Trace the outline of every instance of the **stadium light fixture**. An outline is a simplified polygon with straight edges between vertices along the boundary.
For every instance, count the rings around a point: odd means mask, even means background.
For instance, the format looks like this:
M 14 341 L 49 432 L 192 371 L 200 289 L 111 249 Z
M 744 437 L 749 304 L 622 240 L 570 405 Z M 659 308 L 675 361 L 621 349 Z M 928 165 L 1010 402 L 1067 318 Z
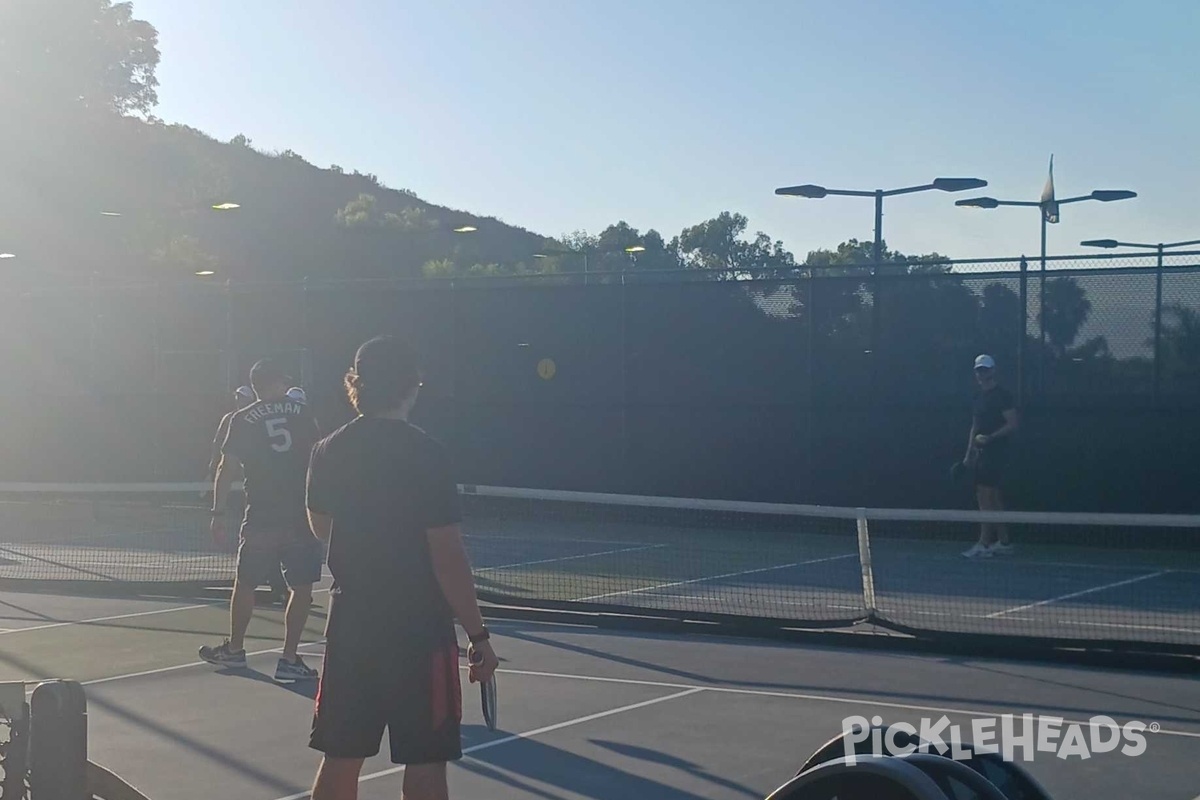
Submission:
M 119 212 L 109 211 L 101 211 L 100 215 L 104 217 L 120 217 L 123 215 Z
M 16 255 L 12 253 L 6 253 L 0 253 L 0 260 L 4 260 L 15 259 Z
M 195 272 L 195 275 L 199 277 L 208 277 L 212 276 L 216 274 L 214 270 L 208 269 L 203 270 L 199 270 Z
M 956 201 L 955 206 L 985 209 L 993 209 L 1001 205 L 1000 201 L 994 198 L 987 197 L 974 198 Z
M 799 185 L 801 186 L 783 187 L 775 190 L 775 195 L 788 196 L 794 196 L 812 199 L 820 199 L 826 197 L 829 193 L 825 187 L 814 185 Z
M 215 204 L 212 207 L 213 210 L 222 211 L 226 211 L 237 210 L 241 208 L 240 204 L 229 202 L 225 202 L 221 203 Z
M 1047 224 L 1057 224 L 1060 219 L 1060 205 L 1092 200 L 1103 202 L 1110 202 L 1134 198 L 1138 194 L 1128 190 L 1096 190 L 1088 194 L 1064 199 L 1056 199 L 1053 175 L 1054 160 L 1051 154 L 1048 177 L 1038 201 L 1001 200 L 989 197 L 970 198 L 956 202 L 956 206 L 983 209 L 993 209 L 1003 206 L 1038 208 L 1040 220 L 1040 296 L 1045 296 L 1046 280 L 1046 270 Z M 1018 401 L 1022 393 L 1021 381 L 1024 341 L 1023 336 L 1018 342 L 1018 390 Z M 1040 345 L 1045 348 L 1046 306 L 1042 303 L 1039 313 Z
M 478 228 L 474 226 L 470 225 L 466 225 L 454 229 L 453 232 L 462 234 L 469 233 L 477 232 Z
M 1135 198 L 1137 196 L 1136 192 L 1125 190 L 1094 190 L 1089 197 L 1090 199 L 1102 202 L 1109 202 Z M 1069 201 L 1059 201 L 1060 203 Z
M 932 185 L 934 189 L 946 192 L 956 192 L 987 187 L 987 182 L 981 179 L 973 178 L 936 178 Z
M 1191 246 L 1200 245 L 1200 239 L 1168 243 L 1156 243 L 1158 244 L 1123 242 L 1113 239 L 1099 239 L 1097 240 L 1087 240 L 1080 242 L 1081 246 L 1111 249 L 1119 247 L 1125 247 L 1150 250 L 1163 250 Z
M 777 188 L 775 195 L 820 199 L 831 196 L 869 197 L 874 199 L 874 238 L 872 256 L 872 276 L 877 275 L 882 265 L 883 251 L 883 200 L 888 197 L 934 190 L 952 192 L 984 187 L 988 185 L 986 180 L 972 177 L 964 178 L 939 177 L 927 184 L 891 189 L 861 190 L 831 189 L 824 186 L 809 184 Z M 878 353 L 878 315 L 872 315 L 871 352 Z
M 811 199 L 822 199 L 828 196 L 872 197 L 875 201 L 875 230 L 873 256 L 873 267 L 877 272 L 882 260 L 882 217 L 883 199 L 887 197 L 933 190 L 955 192 L 988 186 L 987 181 L 977 178 L 952 178 L 940 177 L 927 184 L 892 189 L 860 190 L 832 189 L 823 186 L 809 184 L 777 188 L 775 195 L 801 197 Z
M 641 253 L 646 251 L 645 247 L 641 245 L 635 245 L 624 248 L 624 252 L 631 254 Z

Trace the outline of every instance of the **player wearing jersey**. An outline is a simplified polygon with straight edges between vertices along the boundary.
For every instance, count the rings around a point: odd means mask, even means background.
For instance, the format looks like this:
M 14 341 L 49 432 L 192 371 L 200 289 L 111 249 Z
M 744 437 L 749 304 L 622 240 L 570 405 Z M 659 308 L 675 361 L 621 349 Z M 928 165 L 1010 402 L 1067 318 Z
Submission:
M 225 517 L 232 463 L 240 464 L 244 477 L 245 509 L 240 532 L 236 576 L 230 612 L 230 636 L 222 645 L 201 647 L 200 658 L 220 666 L 245 667 L 244 637 L 254 609 L 254 589 L 280 564 L 291 594 L 285 614 L 285 642 L 275 673 L 276 680 L 315 680 L 319 674 L 300 659 L 297 649 L 310 610 L 313 584 L 321 578 L 322 548 L 307 526 L 305 500 L 306 472 L 311 449 L 318 437 L 318 429 L 306 405 L 286 395 L 292 380 L 274 363 L 263 359 L 251 369 L 251 385 L 258 400 L 235 413 L 225 439 L 215 481 L 211 531 L 216 539 L 225 538 Z
M 213 440 L 209 465 L 205 480 L 207 487 L 202 496 L 206 500 L 211 500 L 215 475 L 222 456 L 221 450 L 227 436 L 231 422 L 239 410 L 255 401 L 253 389 L 248 385 L 242 385 L 235 391 L 233 409 L 223 416 L 219 423 L 218 428 Z M 288 588 L 282 574 L 281 568 L 276 566 L 267 577 L 271 592 L 272 603 L 283 605 L 287 603 L 289 596 Z M 289 397 L 304 402 L 305 398 L 301 389 L 289 389 Z M 298 392 L 299 396 L 293 396 L 291 392 Z M 230 480 L 237 480 L 231 473 Z M 232 469 L 235 465 L 231 464 L 227 467 Z

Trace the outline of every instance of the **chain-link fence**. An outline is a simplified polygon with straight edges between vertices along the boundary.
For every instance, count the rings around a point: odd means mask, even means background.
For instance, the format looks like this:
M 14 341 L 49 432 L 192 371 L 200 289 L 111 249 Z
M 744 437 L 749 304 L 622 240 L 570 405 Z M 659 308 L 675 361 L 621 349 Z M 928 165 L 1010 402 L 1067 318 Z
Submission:
M 357 344 L 378 332 L 405 335 L 421 349 L 428 369 L 416 420 L 452 446 L 464 482 L 589 490 L 884 506 L 954 506 L 967 500 L 947 479 L 948 466 L 965 449 L 975 354 L 993 353 L 1005 383 L 1020 396 L 1025 419 L 1013 489 L 1023 507 L 1191 511 L 1196 469 L 1188 440 L 1200 399 L 1200 252 L 1167 257 L 1050 259 L 1044 273 L 1036 260 L 849 267 L 767 274 L 614 272 L 441 281 L 315 282 L 26 288 L 0 293 L 5 457 L 0 480 L 60 481 L 196 480 L 202 476 L 215 423 L 257 357 L 281 358 L 305 385 L 327 429 L 349 417 L 339 385 Z

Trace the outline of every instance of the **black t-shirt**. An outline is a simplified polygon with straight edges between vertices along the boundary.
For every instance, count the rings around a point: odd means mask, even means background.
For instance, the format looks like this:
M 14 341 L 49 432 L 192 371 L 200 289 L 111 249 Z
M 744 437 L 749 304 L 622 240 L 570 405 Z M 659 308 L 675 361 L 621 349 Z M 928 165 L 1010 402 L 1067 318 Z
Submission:
M 308 462 L 312 447 L 318 437 L 317 427 L 305 404 L 284 398 L 257 402 L 236 412 L 230 421 L 228 433 L 222 447 L 223 455 L 239 460 L 244 470 L 245 522 L 249 525 L 261 524 L 295 526 L 306 531 L 305 510 L 305 481 Z
M 462 517 L 457 489 L 444 448 L 421 430 L 404 421 L 359 417 L 318 443 L 313 450 L 308 477 L 307 508 L 333 518 L 327 563 L 334 579 L 336 601 L 345 611 L 357 608 L 396 635 L 427 640 L 453 636 L 453 614 L 445 600 L 432 567 L 426 531 L 459 523 Z
M 1014 398 L 1010 392 L 1001 386 L 997 385 L 979 393 L 974 401 L 973 412 L 973 421 L 977 434 L 990 435 L 1005 425 L 1004 412 L 1015 408 Z M 1006 445 L 1008 436 L 989 442 L 988 447 L 1002 447 Z

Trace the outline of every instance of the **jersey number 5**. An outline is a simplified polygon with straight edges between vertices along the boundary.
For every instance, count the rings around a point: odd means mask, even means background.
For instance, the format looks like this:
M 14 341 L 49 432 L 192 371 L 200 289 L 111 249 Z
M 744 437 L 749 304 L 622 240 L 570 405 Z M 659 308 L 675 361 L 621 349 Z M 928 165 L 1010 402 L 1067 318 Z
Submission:
M 292 437 L 289 430 L 285 426 L 287 422 L 287 418 L 275 418 L 266 420 L 265 424 L 269 437 L 273 440 L 270 445 L 273 450 L 280 453 L 288 452 L 292 446 Z

